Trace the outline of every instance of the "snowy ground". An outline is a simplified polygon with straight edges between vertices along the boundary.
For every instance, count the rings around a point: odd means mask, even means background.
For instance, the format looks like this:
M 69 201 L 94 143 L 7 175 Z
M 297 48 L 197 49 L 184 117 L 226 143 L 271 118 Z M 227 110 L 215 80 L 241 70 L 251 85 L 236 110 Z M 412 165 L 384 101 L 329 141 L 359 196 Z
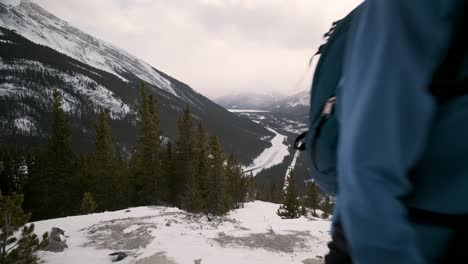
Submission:
M 155 207 L 145 207 L 131 208 L 130 212 L 118 211 L 48 220 L 35 223 L 38 235 L 54 227 L 58 227 L 64 230 L 69 248 L 60 253 L 40 252 L 41 257 L 49 264 L 72 264 L 85 263 L 90 264 L 111 263 L 112 259 L 108 256 L 111 252 L 126 251 L 130 256 L 118 263 L 155 264 L 190 264 L 201 258 L 201 264 L 248 264 L 252 263 L 263 264 L 304 263 L 308 264 L 323 263 L 319 260 L 326 252 L 326 244 L 329 240 L 329 221 L 311 217 L 288 220 L 283 220 L 275 214 L 280 205 L 256 201 L 245 205 L 245 208 L 233 211 L 225 217 L 212 217 L 190 214 L 175 208 Z

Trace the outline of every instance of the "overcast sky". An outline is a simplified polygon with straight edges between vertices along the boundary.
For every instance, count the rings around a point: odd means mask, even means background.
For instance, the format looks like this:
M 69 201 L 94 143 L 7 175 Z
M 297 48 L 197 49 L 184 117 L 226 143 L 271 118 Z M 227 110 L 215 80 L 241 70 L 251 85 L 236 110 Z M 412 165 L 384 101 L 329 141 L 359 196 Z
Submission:
M 322 42 L 322 36 L 329 28 L 332 22 L 344 16 L 362 0 L 32 0 L 44 8 L 82 30 L 126 50 L 172 76 L 190 85 L 198 91 L 212 98 L 238 91 L 277 91 L 290 94 L 308 88 L 311 73 L 305 74 L 308 61 Z

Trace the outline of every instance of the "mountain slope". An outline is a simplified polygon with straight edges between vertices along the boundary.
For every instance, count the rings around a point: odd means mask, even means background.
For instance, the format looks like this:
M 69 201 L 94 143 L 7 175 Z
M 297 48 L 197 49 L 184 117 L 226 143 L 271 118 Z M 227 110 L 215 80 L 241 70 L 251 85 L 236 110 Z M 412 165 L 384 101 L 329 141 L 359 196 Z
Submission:
M 310 95 L 310 91 L 306 90 L 307 91 L 302 91 L 287 97 L 281 100 L 266 107 L 270 111 L 275 113 L 293 118 L 302 121 L 306 123 L 308 122 L 309 115 Z
M 215 102 L 224 107 L 228 109 L 252 109 L 263 110 L 269 106 L 278 102 L 278 101 L 285 96 L 277 93 L 264 93 L 255 92 L 251 93 L 234 93 L 224 96 L 215 99 Z
M 176 120 L 187 103 L 190 107 L 196 120 L 202 122 L 211 134 L 219 136 L 226 150 L 237 154 L 242 163 L 247 164 L 267 147 L 268 143 L 259 139 L 265 136 L 272 136 L 271 132 L 245 118 L 239 117 L 225 110 L 183 83 L 118 49 L 72 27 L 31 2 L 23 0 L 19 6 L 0 5 L 0 143 L 17 142 L 28 145 L 43 140 L 47 134 L 49 125 L 51 94 L 54 89 L 59 89 L 64 99 L 64 109 L 69 113 L 73 129 L 74 144 L 84 150 L 90 147 L 93 127 L 97 112 L 103 109 L 108 110 L 112 118 L 111 125 L 122 148 L 127 154 L 131 154 L 136 137 L 135 127 L 137 103 L 140 83 L 145 82 L 148 89 L 157 98 L 161 113 L 161 124 L 165 137 L 174 138 L 176 130 Z

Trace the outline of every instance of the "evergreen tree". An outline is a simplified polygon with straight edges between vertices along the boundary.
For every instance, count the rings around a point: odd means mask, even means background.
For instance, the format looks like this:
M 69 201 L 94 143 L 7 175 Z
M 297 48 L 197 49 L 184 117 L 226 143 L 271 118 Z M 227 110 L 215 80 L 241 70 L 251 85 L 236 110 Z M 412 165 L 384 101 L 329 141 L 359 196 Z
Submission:
M 242 177 L 242 192 L 246 202 L 254 201 L 256 198 L 256 186 L 254 178 L 252 175 L 248 175 L 250 176 L 246 176 Z
M 97 206 L 95 202 L 91 193 L 87 192 L 85 192 L 82 199 L 80 211 L 83 214 L 90 214 L 95 212 L 97 207 Z
M 52 124 L 51 129 L 46 147 L 39 155 L 39 161 L 34 174 L 31 174 L 27 185 L 26 196 L 28 199 L 28 207 L 33 213 L 34 219 L 43 219 L 70 215 L 79 211 L 79 206 L 81 197 L 79 169 L 77 158 L 72 148 L 70 137 L 71 135 L 71 129 L 65 114 L 61 107 L 61 99 L 58 91 L 54 91 L 54 98 L 52 108 Z
M 162 181 L 160 181 L 158 188 L 159 195 L 164 202 L 170 202 L 170 186 L 171 180 L 175 178 L 176 170 L 176 162 L 172 145 L 172 144 L 169 140 L 165 146 L 165 150 L 162 159 Z
M 209 144 L 209 153 L 208 166 L 209 170 L 208 175 L 208 193 L 207 195 L 209 203 L 207 205 L 208 212 L 216 215 L 220 215 L 224 214 L 231 209 L 230 207 L 226 185 L 226 179 L 224 165 L 225 160 L 224 155 L 217 137 L 210 137 Z
M 317 217 L 318 216 L 316 212 L 317 208 L 318 210 L 320 206 L 320 196 L 319 191 L 315 183 L 316 182 L 310 182 L 307 187 L 307 189 L 305 201 L 305 206 L 313 210 L 313 216 Z
M 208 160 L 207 137 L 206 132 L 202 124 L 200 122 L 195 133 L 194 152 L 195 172 L 195 182 L 200 197 L 197 197 L 197 199 L 201 199 L 201 210 L 206 212 L 206 205 L 209 201 L 208 200 L 208 178 Z
M 158 179 L 161 173 L 161 160 L 160 153 L 161 139 L 160 141 L 161 132 L 159 126 L 159 111 L 157 108 L 156 103 L 153 97 L 147 94 L 143 84 L 142 83 L 138 113 L 138 136 L 136 152 L 134 156 L 134 160 L 132 164 L 134 176 L 134 195 L 133 200 L 136 205 L 146 205 L 154 203 L 159 199 L 156 195 L 156 188 Z
M 126 202 L 126 193 L 124 186 L 125 175 L 123 175 L 124 170 L 124 163 L 113 137 L 112 132 L 107 122 L 108 114 L 102 111 L 98 117 L 98 121 L 95 127 L 94 151 L 90 154 L 86 163 L 86 189 L 93 193 L 97 203 L 99 211 L 122 209 Z
M 334 205 L 331 200 L 329 195 L 326 195 L 325 198 L 325 200 L 322 205 L 322 212 L 323 210 L 322 218 L 323 218 L 327 219 L 332 213 Z
M 232 154 L 227 158 L 226 169 L 226 174 L 228 185 L 228 193 L 235 209 L 240 208 L 245 200 L 245 193 L 243 193 L 242 182 L 242 170 L 235 156 Z
M 4 195 L 8 195 L 14 192 L 18 193 L 22 193 L 27 179 L 26 163 L 24 158 L 21 154 L 17 146 L 11 145 L 6 147 L 1 151 L 0 156 L 0 160 L 2 160 L 3 170 L 0 174 L 0 189 Z
M 178 206 L 182 206 L 184 201 L 187 201 L 185 191 L 189 188 L 188 185 L 192 184 L 192 178 L 194 174 L 194 135 L 193 122 L 188 104 L 177 123 L 177 135 L 175 145 L 175 153 L 176 169 L 174 177 L 170 179 L 170 199 L 172 203 Z
M 34 225 L 25 226 L 30 218 L 30 214 L 25 214 L 22 209 L 21 206 L 23 202 L 23 196 L 14 193 L 10 196 L 3 196 L 0 192 L 0 219 L 3 219 L 0 222 L 0 263 L 9 264 L 34 264 L 39 263 L 39 259 L 35 253 L 39 250 L 43 249 L 47 244 L 48 240 L 48 235 L 46 232 L 43 236 L 42 241 L 34 234 Z M 21 227 L 23 227 L 19 236 L 14 235 Z
M 301 213 L 300 208 L 300 204 L 298 198 L 296 186 L 295 174 L 291 171 L 289 176 L 288 178 L 288 182 L 285 195 L 284 196 L 283 203 L 278 210 L 277 213 L 281 218 L 286 219 L 299 218 Z

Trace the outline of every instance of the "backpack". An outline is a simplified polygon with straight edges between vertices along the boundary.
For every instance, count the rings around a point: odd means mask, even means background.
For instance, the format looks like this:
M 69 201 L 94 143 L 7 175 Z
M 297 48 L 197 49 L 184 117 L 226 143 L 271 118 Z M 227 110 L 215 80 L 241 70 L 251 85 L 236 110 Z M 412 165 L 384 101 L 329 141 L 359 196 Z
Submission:
M 334 22 L 329 32 L 324 35 L 328 41 L 321 46 L 315 55 L 320 55 L 314 74 L 311 90 L 309 120 L 309 130 L 297 137 L 293 147 L 297 150 L 306 151 L 311 175 L 315 182 L 321 190 L 328 194 L 335 195 L 337 190 L 337 183 L 336 168 L 339 124 L 334 111 L 335 107 L 337 89 L 341 78 L 345 53 L 346 45 L 352 22 L 359 17 L 366 2 L 364 2 L 341 20 Z M 433 76 L 433 80 L 429 90 L 438 99 L 439 103 L 443 103 L 455 97 L 468 94 L 468 80 L 455 81 L 455 74 L 463 62 L 468 44 L 467 37 L 464 31 L 466 20 L 465 15 L 458 31 L 445 59 Z

